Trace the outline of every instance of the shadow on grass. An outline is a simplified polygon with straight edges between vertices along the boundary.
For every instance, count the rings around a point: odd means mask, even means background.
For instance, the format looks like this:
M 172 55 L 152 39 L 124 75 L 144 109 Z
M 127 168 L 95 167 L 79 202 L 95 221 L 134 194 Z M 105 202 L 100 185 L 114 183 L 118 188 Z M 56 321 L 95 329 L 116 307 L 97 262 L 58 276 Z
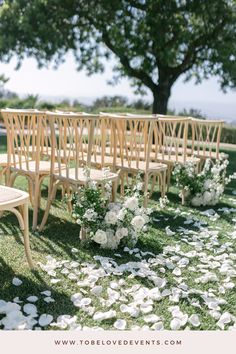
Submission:
M 29 271 L 27 275 L 17 274 L 12 269 L 4 260 L 0 255 L 0 272 L 1 276 L 0 299 L 7 301 L 13 301 L 14 297 L 19 297 L 23 304 L 27 303 L 27 297 L 33 295 L 38 296 L 39 299 L 36 304 L 38 309 L 39 314 L 50 313 L 54 315 L 54 320 L 58 316 L 62 314 L 62 306 L 72 315 L 79 311 L 73 305 L 68 295 L 60 291 L 51 288 L 45 281 L 38 270 Z M 55 299 L 55 302 L 47 304 L 44 300 L 44 296 L 40 293 L 46 290 L 51 290 L 53 299 Z M 14 286 L 12 283 L 12 279 L 17 276 L 23 281 L 22 285 L 18 286 Z

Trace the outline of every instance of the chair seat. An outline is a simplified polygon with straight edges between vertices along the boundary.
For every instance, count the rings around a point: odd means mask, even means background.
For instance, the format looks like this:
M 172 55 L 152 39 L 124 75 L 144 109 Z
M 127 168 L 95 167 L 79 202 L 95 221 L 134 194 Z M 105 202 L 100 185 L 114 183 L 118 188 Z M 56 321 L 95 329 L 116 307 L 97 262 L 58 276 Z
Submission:
M 8 157 L 7 153 L 3 153 L 5 154 L 0 154 L 0 166 L 7 166 L 8 162 Z M 19 158 L 18 155 L 15 155 L 15 161 L 18 162 L 19 162 Z M 13 160 L 13 155 L 11 155 L 11 162 L 13 165 L 14 158 Z M 22 158 L 22 161 L 25 161 L 25 158 Z
M 17 189 L 4 186 L 0 186 L 0 207 L 4 204 L 17 201 L 21 198 L 27 198 L 28 196 L 28 194 L 27 193 Z
M 146 170 L 146 162 L 142 161 L 138 161 L 138 164 L 135 160 L 129 161 L 123 161 L 123 164 L 121 159 L 117 159 L 116 162 L 116 167 L 119 168 L 124 169 L 129 171 L 130 170 L 136 172 L 136 171 L 140 171 L 145 172 Z M 160 163 L 153 162 L 149 162 L 149 166 L 148 171 L 154 171 L 152 172 L 158 171 L 158 172 L 167 170 L 167 165 Z
M 184 160 L 184 156 L 178 155 L 179 156 L 171 155 L 160 154 L 154 155 L 156 154 L 151 153 L 151 156 L 150 156 L 152 160 L 160 161 L 169 164 L 167 163 L 172 163 L 172 164 L 176 163 L 183 164 L 186 162 L 192 161 L 193 162 L 197 164 L 200 163 L 200 159 L 196 157 L 192 156 L 186 156 Z
M 54 177 L 54 178 L 64 180 L 68 180 L 72 182 L 73 183 L 81 183 L 83 184 L 87 182 L 87 178 L 84 174 L 84 169 L 82 168 L 78 168 L 77 171 L 77 177 L 76 174 L 76 168 L 72 168 L 68 170 L 63 170 L 60 175 L 56 174 L 55 172 Z M 103 171 L 95 169 L 90 169 L 90 179 L 95 182 L 110 181 L 116 180 L 119 176 L 115 173 L 109 172 L 109 171 L 105 173 Z
M 26 172 L 35 174 L 36 172 L 36 162 L 34 161 L 29 161 L 28 163 L 16 164 L 16 165 L 11 167 L 12 170 L 19 171 L 24 171 Z M 42 174 L 49 174 L 50 172 L 51 166 L 51 162 L 49 161 L 40 161 L 39 166 L 39 173 Z M 58 169 L 58 166 L 55 162 L 55 171 L 59 170 Z M 65 165 L 61 165 L 61 168 L 65 168 L 66 167 Z

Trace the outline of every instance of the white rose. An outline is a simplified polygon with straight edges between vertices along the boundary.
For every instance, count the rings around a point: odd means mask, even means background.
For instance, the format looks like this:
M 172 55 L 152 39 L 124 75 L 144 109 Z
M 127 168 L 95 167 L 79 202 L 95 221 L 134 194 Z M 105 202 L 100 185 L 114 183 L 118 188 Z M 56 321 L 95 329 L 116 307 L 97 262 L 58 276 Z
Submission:
M 134 228 L 137 231 L 141 231 L 141 230 L 145 224 L 145 220 L 142 216 L 138 215 L 139 216 L 136 216 L 132 219 L 131 224 Z
M 204 205 L 206 205 L 211 202 L 212 198 L 211 193 L 207 191 L 205 191 L 203 195 L 203 201 Z
M 105 221 L 107 224 L 111 224 L 112 225 L 116 224 L 117 220 L 117 215 L 116 213 L 112 211 L 108 211 L 105 216 Z
M 92 239 L 97 243 L 101 244 L 102 245 L 107 243 L 107 237 L 106 232 L 103 232 L 105 231 L 99 229 L 99 231 L 98 229 Z
M 124 204 L 124 207 L 132 211 L 133 211 L 138 208 L 138 199 L 135 197 L 131 197 L 127 199 Z
M 116 232 L 116 234 L 115 234 L 118 239 L 122 239 L 124 237 L 128 236 L 128 229 L 126 228 L 118 228 Z

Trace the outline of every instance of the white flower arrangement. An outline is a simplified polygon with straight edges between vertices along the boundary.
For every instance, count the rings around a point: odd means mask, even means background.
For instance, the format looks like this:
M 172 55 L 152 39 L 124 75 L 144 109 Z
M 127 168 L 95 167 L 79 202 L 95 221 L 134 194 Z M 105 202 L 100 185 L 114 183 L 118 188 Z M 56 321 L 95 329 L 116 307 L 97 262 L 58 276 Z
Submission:
M 196 167 L 193 162 L 189 162 L 184 165 L 177 164 L 173 172 L 173 175 L 176 186 L 180 189 L 180 195 L 182 198 L 182 200 L 187 199 L 192 205 L 197 207 L 210 205 L 212 206 L 217 204 L 222 196 L 223 196 L 225 187 L 231 180 L 236 178 L 236 175 L 234 174 L 226 178 L 226 170 L 229 163 L 227 159 L 220 159 L 213 163 L 213 161 L 209 159 L 206 159 L 204 167 L 201 173 L 196 173 Z
M 141 194 L 142 184 L 139 180 L 132 189 L 128 191 L 128 195 L 122 201 L 114 203 L 110 203 L 111 191 L 111 186 L 108 182 L 101 188 L 93 182 L 92 184 L 88 176 L 88 180 L 86 186 L 81 187 L 78 193 L 73 196 L 73 210 L 72 215 L 86 234 L 86 241 L 93 241 L 105 249 L 115 249 L 121 244 L 123 245 L 134 246 L 136 243 L 140 234 L 147 230 L 147 226 L 151 219 L 151 215 L 153 211 L 151 208 L 145 208 L 141 206 L 142 202 Z

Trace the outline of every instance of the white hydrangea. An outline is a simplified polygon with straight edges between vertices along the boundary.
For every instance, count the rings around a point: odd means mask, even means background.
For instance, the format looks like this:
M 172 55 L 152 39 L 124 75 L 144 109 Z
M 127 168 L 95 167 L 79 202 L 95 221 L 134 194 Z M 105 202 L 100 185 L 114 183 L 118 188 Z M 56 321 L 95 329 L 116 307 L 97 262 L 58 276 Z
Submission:
M 87 219 L 89 221 L 94 221 L 97 217 L 97 213 L 92 209 L 87 209 L 83 217 Z

